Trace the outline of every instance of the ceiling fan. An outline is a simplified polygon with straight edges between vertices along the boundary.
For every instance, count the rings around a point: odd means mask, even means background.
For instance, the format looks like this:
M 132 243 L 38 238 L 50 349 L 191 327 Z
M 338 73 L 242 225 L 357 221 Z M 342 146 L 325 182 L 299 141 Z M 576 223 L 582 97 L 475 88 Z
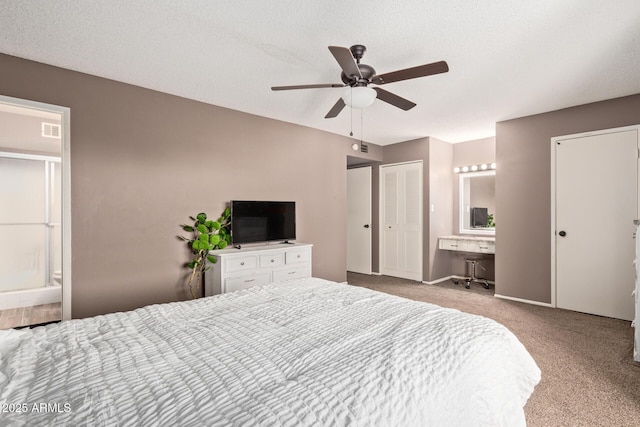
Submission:
M 335 104 L 326 115 L 325 118 L 332 118 L 337 116 L 346 105 L 356 108 L 364 108 L 372 104 L 376 98 L 406 111 L 416 106 L 413 102 L 394 94 L 379 87 L 369 88 L 369 84 L 380 85 L 442 73 L 449 72 L 448 63 L 441 61 L 378 75 L 372 66 L 359 63 L 366 49 L 364 45 L 354 45 L 349 48 L 334 46 L 328 47 L 342 69 L 341 78 L 343 83 L 329 84 L 318 84 L 270 87 L 274 91 L 322 88 L 347 88 Z

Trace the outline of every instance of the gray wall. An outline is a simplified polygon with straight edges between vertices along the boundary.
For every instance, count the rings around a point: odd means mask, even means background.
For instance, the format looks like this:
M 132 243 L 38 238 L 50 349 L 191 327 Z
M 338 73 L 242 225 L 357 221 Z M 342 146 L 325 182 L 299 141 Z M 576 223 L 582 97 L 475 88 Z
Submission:
M 455 202 L 453 196 L 454 181 L 453 166 L 453 145 L 430 137 L 428 198 L 430 202 L 427 206 L 430 213 L 428 226 L 429 230 L 428 238 L 429 242 L 429 269 L 428 282 L 452 275 L 451 264 L 452 252 L 438 249 L 439 237 L 452 234 L 453 225 L 451 213 Z
M 346 180 L 347 154 L 381 161 L 382 148 L 369 143 L 369 154 L 355 153 L 350 147 L 354 140 L 345 137 L 218 107 L 101 78 L 0 54 L 0 94 L 69 107 L 71 111 L 72 249 L 72 315 L 77 318 L 186 298 L 184 263 L 188 256 L 185 246 L 177 237 L 181 232 L 179 225 L 188 221 L 188 217 L 202 211 L 217 216 L 231 199 L 296 200 L 298 212 L 298 240 L 313 243 L 313 275 L 341 282 L 346 280 Z
M 498 218 L 496 232 L 496 294 L 546 303 L 551 303 L 551 214 L 550 210 L 551 186 L 551 148 L 550 141 L 552 137 L 631 125 L 640 124 L 640 94 L 629 96 L 496 123 L 496 209 Z

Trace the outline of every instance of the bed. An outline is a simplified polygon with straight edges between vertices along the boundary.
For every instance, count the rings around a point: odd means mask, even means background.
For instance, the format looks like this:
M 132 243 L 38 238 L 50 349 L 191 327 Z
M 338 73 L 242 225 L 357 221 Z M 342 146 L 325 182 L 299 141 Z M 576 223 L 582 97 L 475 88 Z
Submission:
M 38 425 L 145 426 L 149 425 L 216 426 L 511 426 L 525 425 L 523 407 L 540 378 L 540 371 L 531 356 L 511 332 L 490 319 L 357 287 L 313 278 L 276 283 L 199 300 L 147 306 L 134 311 L 69 321 L 28 330 L 0 331 L 0 425 Z

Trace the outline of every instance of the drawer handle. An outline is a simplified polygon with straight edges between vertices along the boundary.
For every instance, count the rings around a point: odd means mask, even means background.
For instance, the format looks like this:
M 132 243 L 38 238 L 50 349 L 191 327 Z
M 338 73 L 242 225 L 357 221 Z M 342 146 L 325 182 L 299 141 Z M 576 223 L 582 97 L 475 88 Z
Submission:
M 302 256 L 299 254 L 298 253 L 297 258 L 300 258 Z
M 286 273 L 289 275 L 291 275 L 297 273 L 295 271 L 291 271 L 291 272 Z
M 480 246 L 480 249 L 488 249 L 488 247 L 484 247 Z
M 245 262 L 241 262 L 240 265 L 243 266 L 245 265 Z
M 457 244 L 453 244 L 450 246 L 454 247 L 458 247 L 458 245 Z
M 248 279 L 250 280 L 246 280 L 243 282 L 248 283 L 255 281 L 255 279 Z
M 273 263 L 276 261 L 273 259 L 272 258 L 270 262 Z

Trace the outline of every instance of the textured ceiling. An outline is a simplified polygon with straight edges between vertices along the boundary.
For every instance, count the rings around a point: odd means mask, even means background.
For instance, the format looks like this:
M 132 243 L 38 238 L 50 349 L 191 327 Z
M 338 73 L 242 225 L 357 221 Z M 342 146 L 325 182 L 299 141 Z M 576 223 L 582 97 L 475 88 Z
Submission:
M 0 52 L 109 78 L 229 108 L 348 136 L 353 121 L 354 137 L 382 145 L 428 136 L 455 143 L 495 135 L 495 122 L 596 101 L 640 93 L 640 0 L 499 0 L 489 1 L 453 0 L 353 1 L 252 0 L 248 1 L 174 0 L 104 0 L 98 1 L 52 0 L 43 1 L 1 0 L 0 5 Z M 413 80 L 391 83 L 383 87 L 418 104 L 407 113 L 379 100 L 363 111 L 362 129 L 360 111 L 346 109 L 335 119 L 323 119 L 340 95 L 341 89 L 320 89 L 272 92 L 270 86 L 340 82 L 340 69 L 326 46 L 349 46 L 362 43 L 368 47 L 362 62 L 373 66 L 379 74 L 446 59 L 451 72 Z

